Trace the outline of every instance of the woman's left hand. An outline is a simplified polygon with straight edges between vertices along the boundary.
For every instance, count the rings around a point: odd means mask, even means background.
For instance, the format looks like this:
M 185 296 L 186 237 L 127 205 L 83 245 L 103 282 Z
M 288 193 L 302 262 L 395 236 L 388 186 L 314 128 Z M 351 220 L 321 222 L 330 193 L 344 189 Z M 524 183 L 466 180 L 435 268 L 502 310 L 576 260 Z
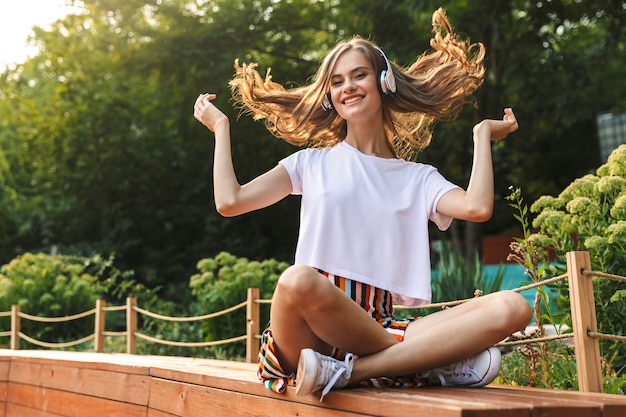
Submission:
M 488 137 L 490 140 L 495 141 L 503 139 L 509 134 L 517 130 L 519 126 L 515 116 L 511 108 L 505 108 L 502 120 L 498 120 L 486 119 L 474 126 L 473 130 L 475 137 L 484 135 Z

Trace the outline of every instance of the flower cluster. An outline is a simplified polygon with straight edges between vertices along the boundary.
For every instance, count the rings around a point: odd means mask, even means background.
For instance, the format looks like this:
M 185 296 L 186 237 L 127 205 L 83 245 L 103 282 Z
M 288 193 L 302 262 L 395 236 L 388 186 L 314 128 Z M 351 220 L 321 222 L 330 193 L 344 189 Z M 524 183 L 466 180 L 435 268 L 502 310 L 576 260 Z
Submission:
M 542 196 L 531 205 L 531 212 L 538 213 L 532 224 L 536 228 L 541 239 L 536 240 L 536 245 L 556 250 L 558 256 L 569 250 L 588 250 L 592 258 L 592 263 L 601 268 L 611 265 L 612 269 L 622 269 L 626 271 L 626 265 L 615 265 L 626 258 L 626 246 L 621 242 L 626 242 L 626 145 L 621 145 L 610 156 L 607 162 L 598 169 L 595 175 L 589 174 L 577 179 L 562 191 L 558 197 Z

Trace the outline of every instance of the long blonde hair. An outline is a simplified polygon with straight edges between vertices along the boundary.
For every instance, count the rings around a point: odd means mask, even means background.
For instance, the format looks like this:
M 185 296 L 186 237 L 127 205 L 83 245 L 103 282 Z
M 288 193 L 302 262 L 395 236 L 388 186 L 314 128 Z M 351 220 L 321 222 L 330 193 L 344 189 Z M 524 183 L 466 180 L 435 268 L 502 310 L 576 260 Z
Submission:
M 484 71 L 483 61 L 485 53 L 482 43 L 471 44 L 454 33 L 443 10 L 439 9 L 433 13 L 432 22 L 434 35 L 430 42 L 433 50 L 419 56 L 415 62 L 407 68 L 402 68 L 391 62 L 397 88 L 396 92 L 382 95 L 384 123 L 388 142 L 399 158 L 411 159 L 431 143 L 433 124 L 439 120 L 449 120 L 457 117 L 465 104 L 473 101 L 472 93 L 483 83 Z M 377 46 L 369 40 L 357 36 L 337 44 L 324 59 L 312 83 L 305 86 L 288 89 L 273 81 L 269 71 L 263 78 L 257 70 L 257 63 L 243 64 L 235 63 L 235 75 L 230 84 L 234 99 L 244 112 L 250 112 L 256 120 L 264 120 L 269 131 L 290 143 L 299 146 L 329 147 L 343 140 L 347 132 L 346 121 L 341 118 L 335 110 L 324 111 L 321 104 L 330 87 L 330 75 L 336 62 L 345 51 L 353 49 L 361 51 L 371 62 L 377 74 L 386 69 L 386 63 Z

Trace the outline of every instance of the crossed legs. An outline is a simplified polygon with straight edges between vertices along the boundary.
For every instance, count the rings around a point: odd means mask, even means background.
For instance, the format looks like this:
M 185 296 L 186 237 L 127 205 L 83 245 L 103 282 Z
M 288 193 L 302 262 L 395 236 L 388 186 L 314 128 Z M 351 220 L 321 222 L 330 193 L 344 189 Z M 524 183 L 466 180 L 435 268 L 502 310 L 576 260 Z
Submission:
M 532 312 L 526 300 L 518 294 L 510 291 L 504 291 L 483 296 L 455 307 L 434 313 L 415 321 L 408 326 L 403 343 L 399 342 L 383 328 L 364 310 L 325 277 L 309 266 L 299 265 L 288 268 L 281 276 L 274 294 L 270 316 L 277 354 L 285 371 L 289 373 L 295 371 L 302 348 L 309 348 L 326 355 L 330 354 L 333 346 L 358 356 L 359 360 L 355 361 L 350 382 L 354 383 L 381 376 L 393 377 L 406 375 L 452 363 L 478 353 L 526 326 L 531 318 Z

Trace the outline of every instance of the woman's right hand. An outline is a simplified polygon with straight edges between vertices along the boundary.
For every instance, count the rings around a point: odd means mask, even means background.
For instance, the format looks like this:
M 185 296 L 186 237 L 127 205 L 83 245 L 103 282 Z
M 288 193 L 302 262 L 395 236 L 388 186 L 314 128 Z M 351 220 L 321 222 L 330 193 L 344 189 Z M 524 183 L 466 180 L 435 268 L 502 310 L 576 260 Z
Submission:
M 204 93 L 199 96 L 196 101 L 194 107 L 194 117 L 214 133 L 221 124 L 228 124 L 228 117 L 210 102 L 217 97 L 216 95 L 211 93 Z

